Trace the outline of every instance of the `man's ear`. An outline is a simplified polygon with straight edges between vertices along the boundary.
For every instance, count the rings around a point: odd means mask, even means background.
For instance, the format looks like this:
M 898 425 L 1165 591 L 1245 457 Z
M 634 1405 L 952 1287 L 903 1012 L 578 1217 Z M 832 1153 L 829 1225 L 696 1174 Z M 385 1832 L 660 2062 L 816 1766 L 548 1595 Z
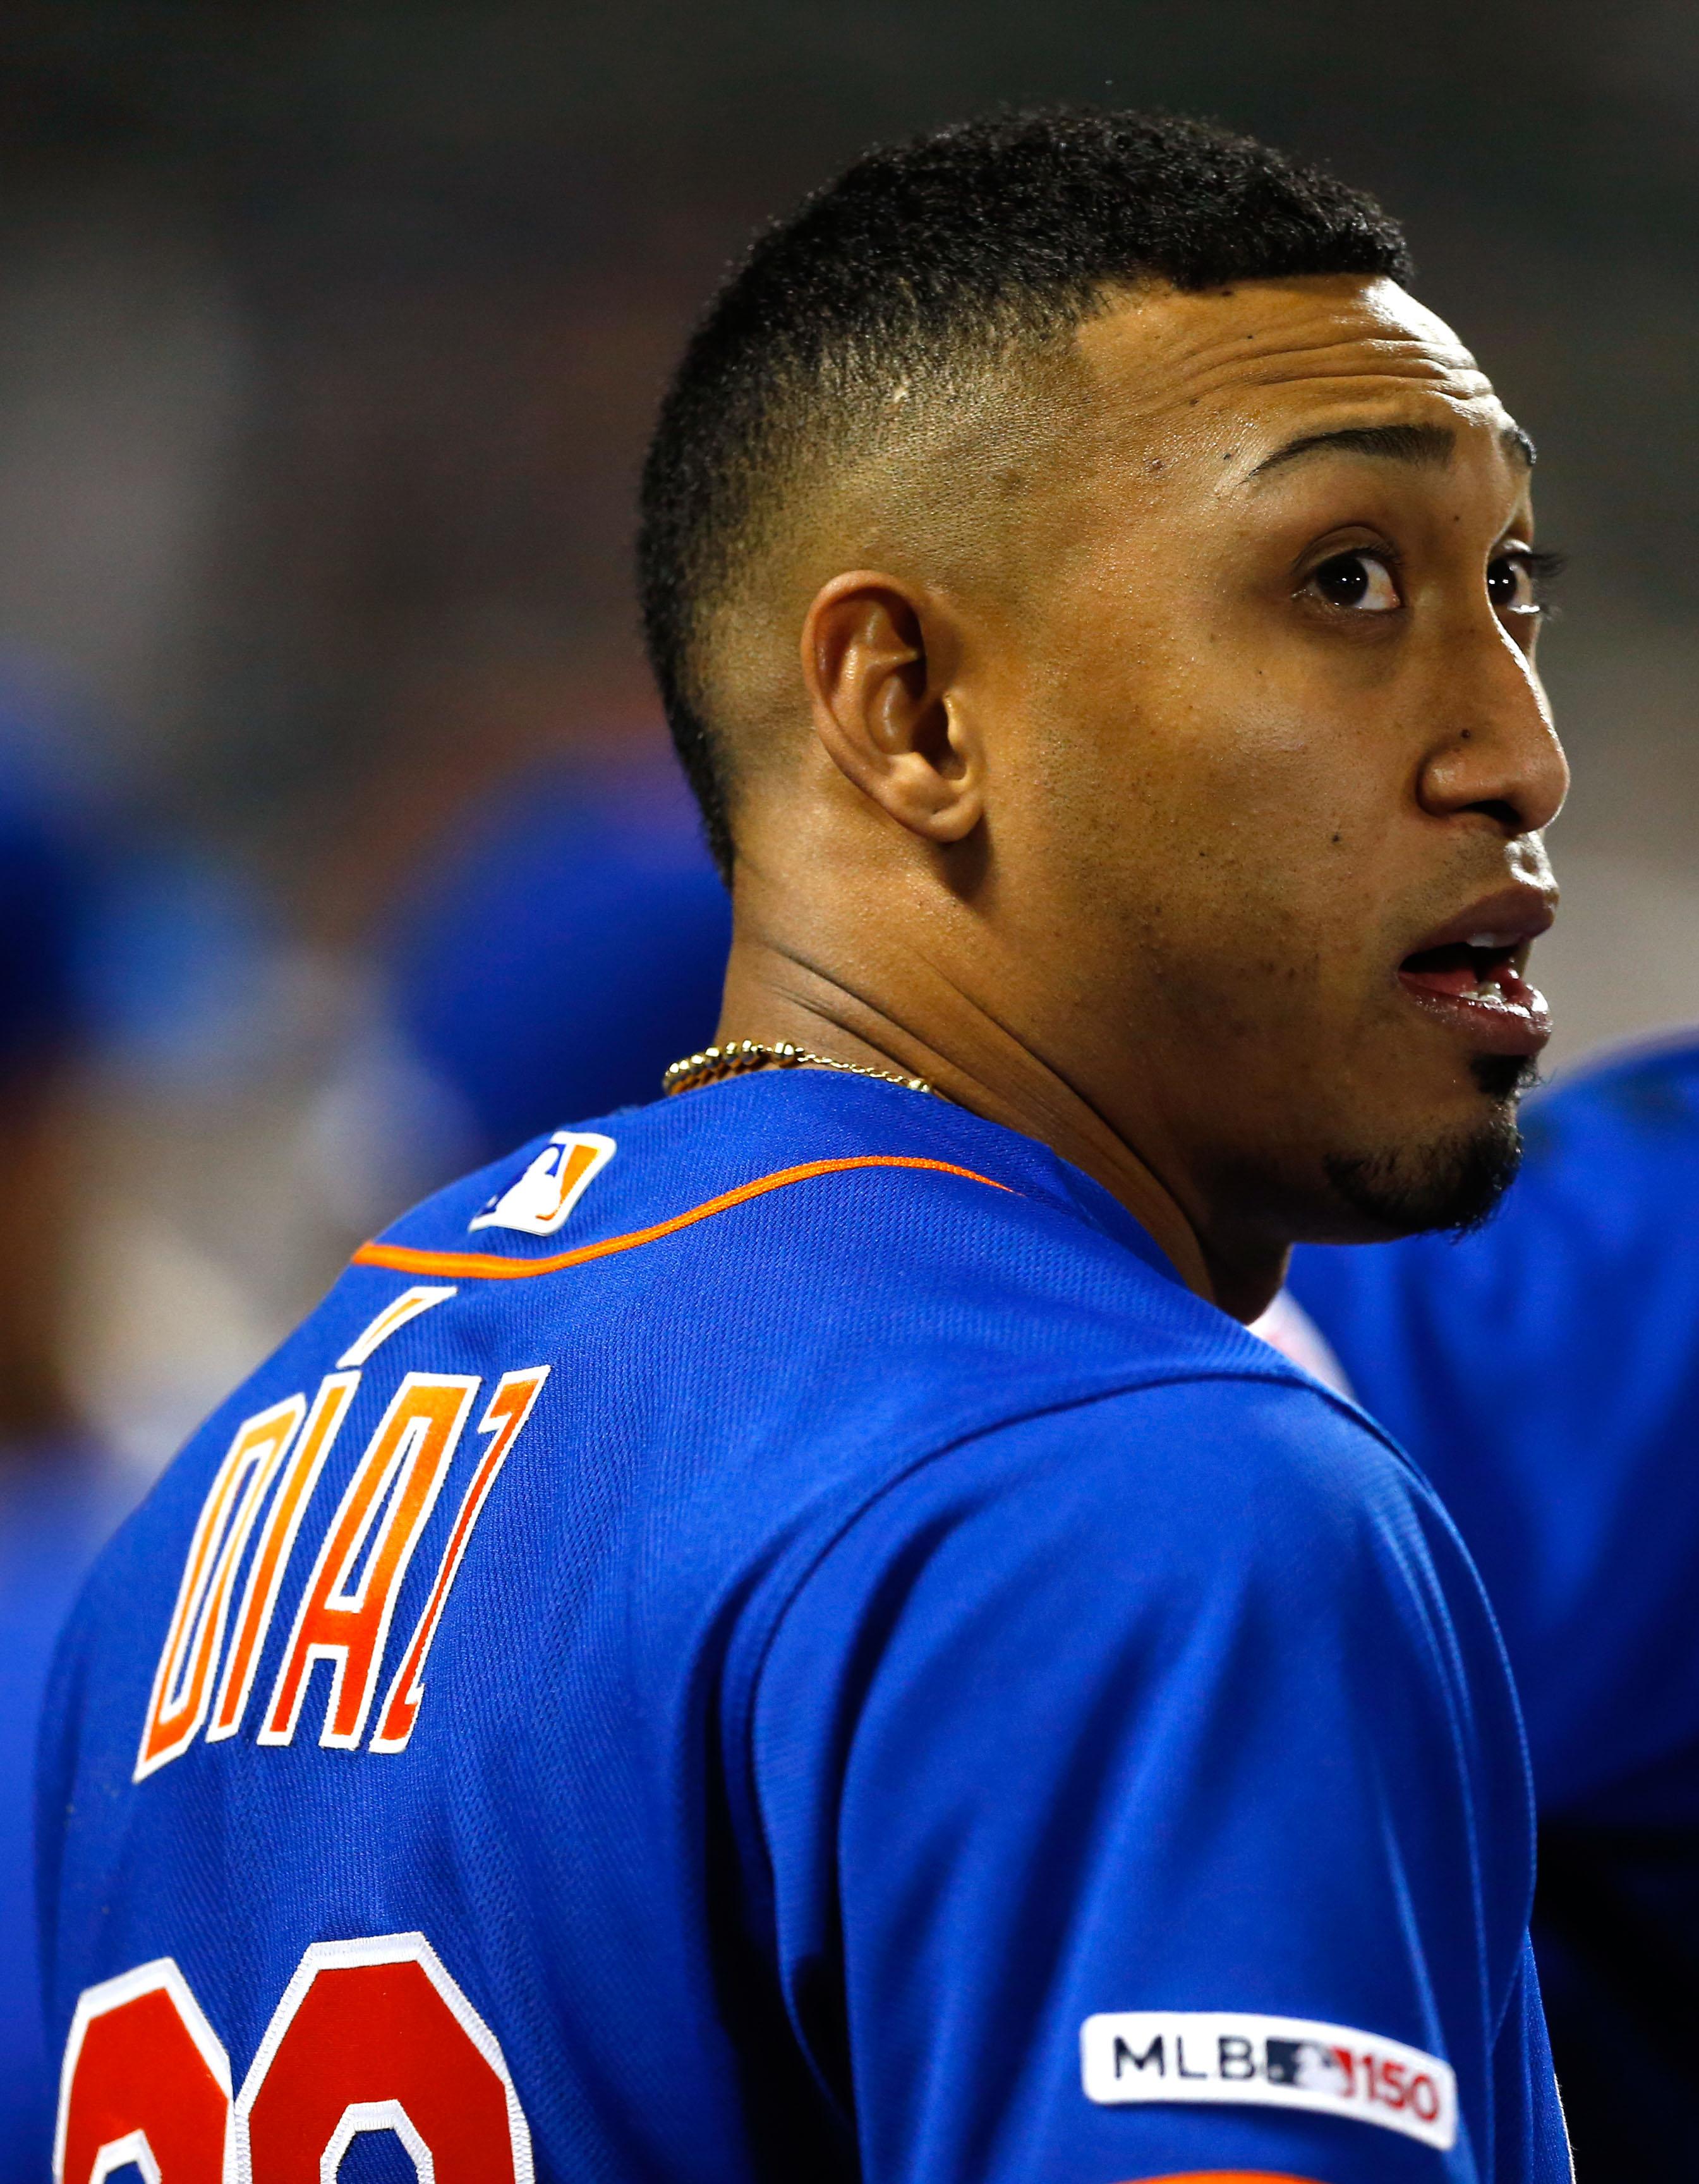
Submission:
M 881 572 L 853 571 L 834 577 L 818 592 L 805 620 L 801 662 L 818 738 L 844 776 L 901 826 L 940 845 L 962 841 L 978 824 L 983 811 L 983 760 L 951 682 L 960 660 L 959 635 L 948 610 L 918 589 Z

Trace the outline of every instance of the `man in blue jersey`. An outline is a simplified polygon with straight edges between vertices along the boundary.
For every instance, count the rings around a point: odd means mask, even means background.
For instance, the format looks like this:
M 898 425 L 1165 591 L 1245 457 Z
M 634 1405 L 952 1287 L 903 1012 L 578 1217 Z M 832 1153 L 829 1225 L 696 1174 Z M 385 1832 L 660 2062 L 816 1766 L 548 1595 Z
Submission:
M 554 1133 L 404 1218 L 193 1442 L 103 1561 L 59 1658 L 42 1784 L 48 2008 L 64 2052 L 58 2174 L 88 2184 L 129 2160 L 178 2180 L 404 2174 L 471 2178 L 1262 2179 L 1558 2184 L 1568 2164 L 1528 1945 L 1530 1798 L 1509 1674 L 1474 1572 L 1430 1492 L 1373 1427 L 1249 1335 L 1296 1238 L 1376 1239 L 1477 1218 L 1515 1169 L 1517 1093 L 1546 1032 L 1526 957 L 1552 903 L 1540 835 L 1566 785 L 1530 657 L 1540 612 L 1526 443 L 1456 337 L 1410 297 L 1399 234 L 1368 200 L 1247 142 L 1183 121 L 1063 113 L 994 120 L 868 157 L 757 243 L 698 330 L 667 398 L 645 474 L 642 570 L 649 643 L 678 744 L 734 890 L 734 939 L 719 1042 L 669 1072 L 671 1098 Z

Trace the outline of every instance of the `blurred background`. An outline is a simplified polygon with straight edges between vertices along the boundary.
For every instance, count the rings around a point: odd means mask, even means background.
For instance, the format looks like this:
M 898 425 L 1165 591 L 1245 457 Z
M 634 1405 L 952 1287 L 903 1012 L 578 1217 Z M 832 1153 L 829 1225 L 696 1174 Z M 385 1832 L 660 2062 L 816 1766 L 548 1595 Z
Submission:
M 456 1167 L 648 1085 L 670 1053 L 707 1037 L 724 911 L 671 776 L 637 638 L 629 571 L 635 470 L 658 391 L 694 312 L 749 230 L 866 144 L 998 103 L 1071 97 L 1202 111 L 1327 161 L 1380 192 L 1412 236 L 1423 294 L 1468 337 L 1540 446 L 1541 535 L 1574 557 L 1546 660 L 1577 782 L 1553 844 L 1568 900 L 1542 970 L 1560 1014 L 1557 1067 L 1601 1041 L 1699 1012 L 1699 754 L 1691 730 L 1699 653 L 1699 442 L 1688 424 L 1699 318 L 1699 13 L 1665 0 L 1525 8 L 1435 0 L 1418 9 L 1104 0 L 811 7 L 755 0 L 685 5 L 148 4 L 57 0 L 0 16 L 0 808 L 64 863 L 62 1036 L 35 1075 L 4 1218 L 36 1419 L 107 1451 L 131 1490 L 321 1290 L 354 1243 Z M 603 1084 L 596 1050 L 622 1007 L 643 1080 Z M 495 1017 L 530 1025 L 525 1052 L 494 1057 Z

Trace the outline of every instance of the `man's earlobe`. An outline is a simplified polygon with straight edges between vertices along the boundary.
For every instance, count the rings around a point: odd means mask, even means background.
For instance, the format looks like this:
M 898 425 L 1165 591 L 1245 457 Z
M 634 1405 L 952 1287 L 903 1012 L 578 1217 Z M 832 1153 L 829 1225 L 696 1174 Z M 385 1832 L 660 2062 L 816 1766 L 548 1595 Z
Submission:
M 975 738 L 965 722 L 953 681 L 961 651 L 950 611 L 926 594 L 883 573 L 855 571 L 834 578 L 819 591 L 804 621 L 801 662 L 817 736 L 845 778 L 909 832 L 940 844 L 963 840 L 983 816 L 982 768 Z

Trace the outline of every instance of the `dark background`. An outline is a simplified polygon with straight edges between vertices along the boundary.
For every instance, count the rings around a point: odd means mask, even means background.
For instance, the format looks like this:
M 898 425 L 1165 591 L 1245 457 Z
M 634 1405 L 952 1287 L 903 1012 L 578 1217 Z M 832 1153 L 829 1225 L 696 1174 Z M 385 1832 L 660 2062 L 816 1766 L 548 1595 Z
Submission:
M 636 640 L 628 569 L 634 471 L 660 385 L 694 311 L 748 231 L 867 144 L 995 103 L 1072 98 L 1205 112 L 1322 159 L 1379 192 L 1411 231 L 1424 298 L 1459 326 L 1539 444 L 1542 537 L 1574 557 L 1546 662 L 1577 783 L 1552 844 L 1569 903 L 1542 975 L 1561 1011 L 1560 1063 L 1599 1039 L 1699 1011 L 1691 684 L 1699 665 L 1699 463 L 1690 409 L 1699 304 L 1699 12 L 1683 6 L 1100 4 L 783 6 L 119 5 L 58 0 L 0 18 L 0 644 L 74 792 L 123 848 L 131 891 L 108 968 L 109 1033 L 86 1108 L 87 1203 L 75 1335 L 79 1400 L 146 1465 L 315 1293 L 356 1230 L 393 1210 L 407 1162 L 385 1167 L 386 1119 L 421 1096 L 400 1063 L 359 1048 L 373 934 L 443 854 L 468 798 L 540 754 L 639 752 L 660 734 Z

